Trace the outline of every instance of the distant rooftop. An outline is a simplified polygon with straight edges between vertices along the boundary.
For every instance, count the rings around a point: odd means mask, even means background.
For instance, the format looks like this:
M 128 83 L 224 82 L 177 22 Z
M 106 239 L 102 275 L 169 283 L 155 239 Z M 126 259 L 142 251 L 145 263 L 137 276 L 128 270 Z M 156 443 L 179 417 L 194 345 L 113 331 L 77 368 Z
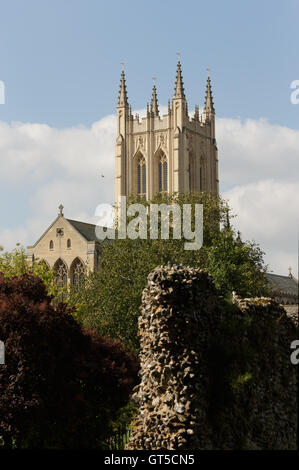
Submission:
M 269 282 L 271 289 L 275 291 L 279 291 L 281 293 L 288 294 L 294 296 L 298 296 L 298 281 L 292 276 L 286 276 L 268 273 L 264 274 Z
M 99 241 L 98 237 L 97 239 L 95 228 L 96 230 L 96 225 L 88 223 L 73 220 L 69 219 L 66 219 L 86 240 L 91 241 Z

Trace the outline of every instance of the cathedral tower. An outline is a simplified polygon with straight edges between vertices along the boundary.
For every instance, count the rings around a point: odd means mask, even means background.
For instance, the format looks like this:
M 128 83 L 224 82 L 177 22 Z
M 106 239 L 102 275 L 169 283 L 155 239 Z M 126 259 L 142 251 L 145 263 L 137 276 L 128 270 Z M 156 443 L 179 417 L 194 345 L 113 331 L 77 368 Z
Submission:
M 139 115 L 133 116 L 128 101 L 124 70 L 121 74 L 119 97 L 117 107 L 117 132 L 115 162 L 115 200 L 116 204 L 120 195 L 127 196 L 131 194 L 137 194 L 149 200 L 158 192 L 177 193 L 185 193 L 191 191 L 205 191 L 218 196 L 218 164 L 217 147 L 215 137 L 215 112 L 212 95 L 210 75 L 207 80 L 205 102 L 201 117 L 199 113 L 199 108 L 196 104 L 194 115 L 190 119 L 184 88 L 180 60 L 178 60 L 174 94 L 166 115 L 160 116 L 158 102 L 156 85 L 153 86 L 151 104 L 147 106 L 146 116 L 140 120 Z

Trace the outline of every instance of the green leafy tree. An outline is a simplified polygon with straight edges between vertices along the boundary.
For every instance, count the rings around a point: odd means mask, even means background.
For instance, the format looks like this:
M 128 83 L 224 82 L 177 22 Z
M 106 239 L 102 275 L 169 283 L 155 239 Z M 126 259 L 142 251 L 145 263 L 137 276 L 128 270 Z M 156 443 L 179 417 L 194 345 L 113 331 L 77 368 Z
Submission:
M 38 277 L 42 280 L 46 287 L 48 295 L 52 296 L 55 302 L 60 301 L 64 292 L 66 292 L 66 287 L 59 287 L 56 282 L 56 274 L 54 269 L 49 267 L 45 261 L 36 259 L 31 267 L 26 256 L 25 248 L 18 243 L 12 251 L 4 251 L 0 245 L 0 273 L 2 273 L 5 278 L 9 279 L 15 276 L 19 276 L 25 274 L 32 274 Z
M 263 262 L 263 253 L 259 246 L 253 241 L 242 242 L 239 235 L 236 239 L 233 230 L 221 230 L 215 237 L 212 244 L 207 250 L 207 257 L 208 261 L 206 267 L 213 278 L 216 286 L 227 298 L 234 291 L 239 295 L 243 297 L 250 297 L 266 295 L 270 294 L 264 274 L 267 268 Z
M 153 240 L 148 235 L 147 239 L 117 239 L 110 243 L 103 243 L 101 258 L 101 267 L 98 272 L 89 275 L 81 288 L 71 291 L 70 302 L 77 306 L 77 318 L 86 326 L 99 329 L 102 333 L 113 338 L 119 338 L 132 348 L 138 349 L 137 324 L 142 291 L 145 285 L 148 274 L 158 265 L 164 265 L 168 263 L 182 264 L 205 269 L 213 276 L 216 286 L 225 296 L 230 297 L 233 290 L 242 295 L 260 295 L 266 292 L 266 281 L 263 273 L 266 269 L 263 262 L 263 254 L 258 245 L 252 242 L 241 242 L 234 232 L 230 227 L 229 218 L 229 207 L 225 201 L 204 193 L 194 193 L 178 196 L 156 197 L 150 202 L 170 204 L 174 202 L 180 205 L 202 203 L 204 208 L 203 243 L 201 250 L 184 250 L 185 239 L 177 240 L 172 239 L 173 228 L 170 229 L 170 238 Z M 128 204 L 142 201 L 147 207 L 150 203 L 130 197 Z

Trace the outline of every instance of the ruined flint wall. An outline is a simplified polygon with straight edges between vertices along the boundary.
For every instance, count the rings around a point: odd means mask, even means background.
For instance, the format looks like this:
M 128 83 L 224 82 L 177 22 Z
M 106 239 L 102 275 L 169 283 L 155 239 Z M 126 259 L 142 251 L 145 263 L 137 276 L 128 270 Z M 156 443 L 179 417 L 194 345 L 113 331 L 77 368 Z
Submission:
M 133 397 L 140 410 L 127 449 L 296 449 L 297 415 L 297 371 L 290 361 L 290 343 L 298 337 L 294 319 L 288 318 L 283 308 L 270 299 L 235 299 L 235 305 L 228 305 L 217 292 L 209 275 L 201 270 L 179 266 L 157 267 L 148 277 L 148 284 L 143 293 L 142 302 L 142 313 L 139 319 L 139 331 L 141 346 L 140 358 L 141 362 L 140 383 L 136 388 Z

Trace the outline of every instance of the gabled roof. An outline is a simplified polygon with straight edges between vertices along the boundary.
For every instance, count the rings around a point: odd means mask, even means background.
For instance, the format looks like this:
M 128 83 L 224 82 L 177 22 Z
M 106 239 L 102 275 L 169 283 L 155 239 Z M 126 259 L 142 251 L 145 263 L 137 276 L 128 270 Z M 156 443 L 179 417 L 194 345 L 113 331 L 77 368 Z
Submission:
M 274 274 L 266 273 L 265 275 L 270 284 L 270 288 L 275 291 L 279 291 L 279 292 L 295 296 L 296 295 L 298 295 L 298 281 L 292 277 L 290 276 L 285 276 Z
M 96 225 L 88 223 L 73 220 L 69 219 L 65 219 L 88 241 L 99 241 L 99 240 L 96 235 Z
M 85 240 L 90 241 L 101 241 L 96 235 L 96 225 L 88 223 L 73 220 L 62 217 L 62 218 L 70 224 Z M 35 247 L 46 234 L 61 217 L 59 214 L 53 222 L 41 236 L 32 246 L 28 246 L 26 247 L 30 249 Z

